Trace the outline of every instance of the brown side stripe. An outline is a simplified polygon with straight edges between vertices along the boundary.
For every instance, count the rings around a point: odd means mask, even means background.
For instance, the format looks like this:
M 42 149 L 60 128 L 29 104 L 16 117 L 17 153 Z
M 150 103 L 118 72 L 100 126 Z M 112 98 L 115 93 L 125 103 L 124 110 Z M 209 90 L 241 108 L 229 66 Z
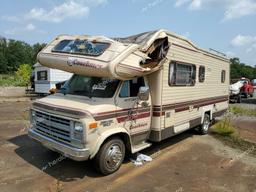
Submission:
M 148 113 L 141 113 L 137 115 L 133 116 L 125 116 L 117 118 L 118 123 L 121 123 L 126 121 L 127 119 L 127 121 L 131 120 L 135 120 L 145 118 L 150 116 L 150 112 L 146 112 Z
M 93 113 L 93 117 L 98 121 L 99 120 L 109 119 L 112 118 L 116 118 L 126 116 L 128 116 L 130 112 L 132 115 L 136 114 L 134 115 L 146 112 L 150 112 L 150 107 L 147 108 L 137 108 L 130 110 L 132 109 L 127 109 L 112 111 L 105 112 L 94 114 Z
M 156 117 L 164 116 L 165 114 L 164 110 L 163 112 L 153 112 L 153 116 Z
M 190 106 L 191 106 L 194 108 L 198 108 L 204 106 L 221 102 L 228 101 L 228 96 L 223 96 L 219 97 L 215 97 L 203 99 L 196 100 L 192 101 L 184 102 L 173 104 L 171 104 L 163 105 L 163 107 L 159 106 L 153 106 L 153 116 L 160 117 L 158 116 L 165 115 L 165 111 L 170 110 L 175 110 L 175 112 L 180 112 L 184 111 L 189 110 Z M 162 113 L 161 111 L 162 108 Z

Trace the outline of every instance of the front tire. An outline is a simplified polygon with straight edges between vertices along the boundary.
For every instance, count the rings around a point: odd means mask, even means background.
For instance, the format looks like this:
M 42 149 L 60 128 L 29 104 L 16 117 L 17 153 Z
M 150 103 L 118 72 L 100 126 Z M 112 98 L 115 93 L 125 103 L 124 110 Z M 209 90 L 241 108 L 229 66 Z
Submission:
M 101 173 L 104 175 L 108 175 L 112 173 L 113 173 L 119 169 L 124 159 L 125 153 L 125 146 L 123 142 L 120 138 L 116 137 L 114 137 L 103 144 L 100 149 L 96 156 L 95 161 L 96 169 Z
M 209 114 L 205 114 L 204 117 L 203 122 L 200 127 L 199 129 L 199 133 L 202 135 L 204 135 L 208 134 L 209 129 L 210 127 L 210 123 L 211 123 Z

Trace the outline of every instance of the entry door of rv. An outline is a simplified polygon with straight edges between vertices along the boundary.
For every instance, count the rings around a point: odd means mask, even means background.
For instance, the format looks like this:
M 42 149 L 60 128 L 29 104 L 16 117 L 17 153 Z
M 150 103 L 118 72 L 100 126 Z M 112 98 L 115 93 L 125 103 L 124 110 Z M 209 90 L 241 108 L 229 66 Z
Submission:
M 140 138 L 145 140 L 144 136 L 148 136 L 149 130 L 150 132 L 151 117 L 151 107 L 150 105 L 151 101 L 151 97 L 149 97 L 148 101 L 144 101 L 144 103 L 140 101 L 138 101 L 138 97 L 137 97 L 139 90 L 139 88 L 146 85 L 146 84 L 143 77 L 139 77 L 131 80 L 124 81 L 121 86 L 119 93 L 117 97 L 117 106 L 118 110 L 123 111 L 122 116 L 117 118 L 119 125 L 125 128 L 132 136 L 135 135 L 141 135 L 141 137 Z

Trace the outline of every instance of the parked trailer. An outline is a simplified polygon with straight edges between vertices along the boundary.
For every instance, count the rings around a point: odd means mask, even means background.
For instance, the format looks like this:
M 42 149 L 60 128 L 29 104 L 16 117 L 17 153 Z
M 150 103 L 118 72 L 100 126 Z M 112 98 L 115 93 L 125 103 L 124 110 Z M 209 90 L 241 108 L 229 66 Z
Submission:
M 47 94 L 51 93 L 48 91 L 57 87 L 54 86 L 58 83 L 68 80 L 73 74 L 65 71 L 60 70 L 47 67 L 43 66 L 39 63 L 36 63 L 34 66 L 35 79 L 34 80 L 34 92 L 38 94 Z
M 67 71 L 75 74 L 62 88 L 61 92 L 41 99 L 34 102 L 31 111 L 31 121 L 33 126 L 29 130 L 28 135 L 49 148 L 77 161 L 94 159 L 98 170 L 105 175 L 117 171 L 121 165 L 126 151 L 135 153 L 150 146 L 152 142 L 158 142 L 183 132 L 189 129 L 197 127 L 202 134 L 207 134 L 211 121 L 216 117 L 225 113 L 228 107 L 229 91 L 229 60 L 224 56 L 201 49 L 185 38 L 165 30 L 160 30 L 141 34 L 125 38 L 118 38 L 110 39 L 105 37 L 87 36 L 59 36 L 38 54 L 38 60 L 42 65 Z

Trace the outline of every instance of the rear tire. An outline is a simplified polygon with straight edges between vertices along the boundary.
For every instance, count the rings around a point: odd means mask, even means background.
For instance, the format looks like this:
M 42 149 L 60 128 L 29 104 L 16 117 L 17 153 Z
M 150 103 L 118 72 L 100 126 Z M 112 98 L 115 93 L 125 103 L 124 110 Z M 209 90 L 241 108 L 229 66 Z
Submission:
M 241 95 L 239 94 L 237 98 L 237 103 L 241 103 Z
M 211 123 L 209 114 L 205 114 L 204 116 L 203 123 L 200 125 L 199 132 L 201 135 L 205 135 L 208 134 L 210 126 L 210 122 Z
M 118 137 L 114 137 L 104 143 L 101 147 L 95 158 L 95 165 L 97 170 L 104 175 L 108 175 L 112 173 L 113 173 L 119 169 L 124 159 L 125 153 L 125 146 L 122 140 Z

